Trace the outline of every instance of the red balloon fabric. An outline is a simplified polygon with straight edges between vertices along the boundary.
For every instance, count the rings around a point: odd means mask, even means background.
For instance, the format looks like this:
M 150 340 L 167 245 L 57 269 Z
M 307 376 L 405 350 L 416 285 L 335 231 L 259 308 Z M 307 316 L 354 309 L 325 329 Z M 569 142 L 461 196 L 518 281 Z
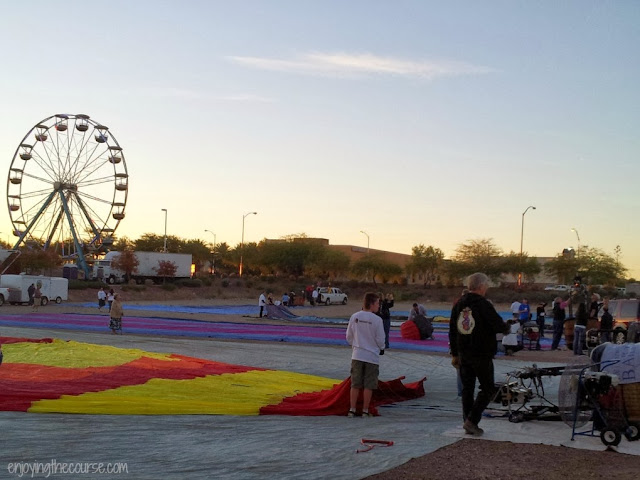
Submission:
M 332 415 L 346 415 L 350 406 L 350 397 L 351 381 L 349 377 L 329 390 L 319 392 L 305 393 L 290 397 L 284 398 L 280 404 L 264 406 L 260 410 L 261 415 L 321 416 Z M 374 416 L 379 414 L 377 406 L 418 398 L 425 395 L 424 384 L 426 377 L 419 381 L 404 385 L 401 381 L 406 377 L 401 377 L 387 382 L 379 381 L 377 390 L 374 390 L 369 410 Z M 362 393 L 358 402 L 358 411 L 362 411 Z
M 413 340 L 421 340 L 420 332 L 416 324 L 412 321 L 406 321 L 401 324 L 400 330 L 402 338 Z

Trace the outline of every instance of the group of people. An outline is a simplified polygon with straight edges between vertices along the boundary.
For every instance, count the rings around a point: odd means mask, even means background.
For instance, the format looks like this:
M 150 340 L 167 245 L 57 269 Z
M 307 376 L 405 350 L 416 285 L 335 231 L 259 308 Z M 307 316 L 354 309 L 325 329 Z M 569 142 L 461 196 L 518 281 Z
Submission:
M 533 322 L 531 308 L 527 298 L 523 298 L 522 302 L 514 301 L 510 306 L 513 318 L 507 321 L 509 327 L 509 331 L 502 339 L 502 344 L 506 354 L 512 354 L 522 349 L 523 345 L 519 339 L 518 334 L 527 331 L 531 331 L 536 333 L 535 338 L 536 341 L 535 350 L 541 350 L 540 339 L 544 338 L 546 302 L 540 302 L 536 309 L 536 318 Z
M 104 307 L 108 305 L 108 310 L 110 317 L 109 327 L 113 334 L 122 333 L 122 325 L 123 309 L 119 294 L 115 293 L 114 289 L 110 289 L 107 293 L 104 287 L 101 287 L 97 294 L 98 302 L 98 310 L 101 311 Z
M 602 315 L 599 326 L 602 342 L 607 342 L 611 340 L 611 331 L 613 327 L 613 318 L 609 311 L 608 298 L 601 303 L 599 294 L 593 293 L 587 306 L 587 301 L 578 301 L 576 309 L 573 342 L 571 347 L 575 355 L 582 355 L 584 351 L 586 332 L 589 319 L 598 319 L 599 312 L 602 307 Z M 503 337 L 503 344 L 506 350 L 513 352 L 521 349 L 522 345 L 517 338 L 518 333 L 532 317 L 526 297 L 522 302 L 514 301 L 511 306 L 513 320 L 509 321 L 511 331 Z M 553 322 L 553 329 L 551 350 L 554 351 L 558 349 L 564 330 L 566 320 L 567 322 L 566 310 L 572 303 L 571 295 L 564 299 L 558 295 L 552 302 Z M 545 321 L 545 312 L 546 302 L 540 302 L 536 310 L 536 325 L 538 329 L 538 336 L 535 350 L 540 350 L 540 338 L 544 337 Z
M 478 425 L 485 409 L 495 394 L 495 388 L 493 358 L 497 352 L 496 334 L 508 334 L 509 328 L 490 302 L 485 297 L 489 284 L 489 279 L 484 273 L 475 273 L 468 278 L 468 289 L 454 305 L 450 316 L 449 339 L 451 348 L 452 364 L 459 372 L 462 389 L 463 430 L 470 435 L 480 435 L 484 432 Z M 360 415 L 364 417 L 371 417 L 369 410 L 373 392 L 378 386 L 380 355 L 384 353 L 385 345 L 385 331 L 382 317 L 376 314 L 381 310 L 382 295 L 367 292 L 364 297 L 362 310 L 350 316 L 345 338 L 352 347 L 350 405 L 347 415 L 352 418 L 358 415 L 357 409 L 359 397 L 362 391 L 362 408 Z M 412 310 L 416 316 L 421 314 L 420 307 L 417 303 Z M 474 397 L 476 380 L 480 386 L 478 394 Z M 423 314 L 427 314 L 423 307 Z

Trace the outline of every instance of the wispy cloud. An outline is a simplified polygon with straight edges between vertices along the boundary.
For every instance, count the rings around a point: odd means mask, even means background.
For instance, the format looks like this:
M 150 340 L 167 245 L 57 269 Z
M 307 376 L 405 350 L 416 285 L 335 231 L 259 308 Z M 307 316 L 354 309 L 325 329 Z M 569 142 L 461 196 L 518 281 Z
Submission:
M 205 91 L 196 90 L 171 87 L 157 87 L 145 89 L 146 94 L 151 96 L 169 98 L 173 98 L 183 100 L 210 101 L 211 102 L 233 102 L 274 103 L 275 99 L 258 95 L 241 93 L 235 94 L 220 95 Z
M 339 77 L 356 77 L 372 75 L 390 75 L 431 79 L 441 77 L 484 74 L 496 71 L 489 67 L 448 60 L 410 60 L 391 57 L 378 56 L 366 53 L 360 54 L 336 53 L 310 53 L 290 59 L 284 59 L 238 56 L 229 56 L 228 59 L 236 63 L 250 67 L 267 70 L 309 75 Z

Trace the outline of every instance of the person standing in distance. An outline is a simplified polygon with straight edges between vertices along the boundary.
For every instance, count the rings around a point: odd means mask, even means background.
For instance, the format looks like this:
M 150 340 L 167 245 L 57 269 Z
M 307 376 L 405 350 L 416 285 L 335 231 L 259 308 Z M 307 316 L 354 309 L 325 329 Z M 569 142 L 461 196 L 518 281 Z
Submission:
M 519 307 L 519 321 L 521 326 L 524 326 L 525 323 L 530 321 L 531 316 L 530 311 L 530 307 L 528 303 L 528 299 L 524 298 L 522 302 Z
M 414 320 L 417 316 L 422 316 L 427 317 L 427 313 L 426 309 L 422 304 L 414 303 L 413 302 L 412 308 L 409 312 L 408 319 L 410 321 Z
M 553 313 L 554 317 L 553 324 L 553 336 L 551 348 L 552 351 L 557 350 L 562 337 L 564 324 L 566 317 L 565 308 L 570 304 L 570 297 L 567 301 L 563 301 L 561 297 L 559 296 L 554 299 L 553 308 Z
M 519 315 L 520 301 L 519 303 L 516 299 L 511 305 L 510 308 L 512 315 L 515 320 L 517 320 L 519 319 Z
M 32 283 L 28 288 L 27 290 L 29 299 L 29 305 L 32 306 L 34 301 L 35 285 Z
M 350 405 L 350 409 L 347 416 L 352 417 L 356 416 L 356 411 L 360 390 L 363 390 L 363 417 L 373 417 L 369 412 L 369 407 L 373 392 L 378 387 L 379 365 L 379 355 L 384 352 L 385 336 L 382 320 L 376 313 L 379 309 L 380 299 L 377 294 L 369 292 L 364 295 L 363 309 L 351 316 L 346 332 L 346 340 L 352 347 Z
M 102 308 L 103 307 L 104 307 L 106 303 L 106 300 L 107 296 L 103 286 L 101 287 L 97 294 L 99 309 L 100 312 Z
M 260 309 L 259 313 L 259 317 L 262 318 L 267 302 L 264 290 L 260 295 L 258 304 Z
M 509 328 L 490 302 L 485 297 L 489 284 L 489 279 L 484 273 L 474 273 L 468 279 L 469 292 L 460 299 L 453 308 L 450 319 L 449 336 L 453 366 L 460 369 L 460 375 L 462 382 L 462 405 L 464 421 L 463 427 L 466 433 L 473 435 L 482 435 L 483 431 L 478 425 L 483 412 L 490 402 L 496 391 L 495 387 L 493 358 L 497 352 L 496 333 L 509 333 Z M 480 388 L 477 396 L 474 400 L 474 391 L 477 378 Z
M 390 348 L 389 341 L 390 330 L 391 324 L 391 317 L 390 310 L 394 305 L 394 297 L 392 293 L 388 293 L 385 298 L 381 291 L 379 294 L 380 301 L 379 304 L 379 311 L 376 313 L 382 318 L 385 335 L 385 349 Z

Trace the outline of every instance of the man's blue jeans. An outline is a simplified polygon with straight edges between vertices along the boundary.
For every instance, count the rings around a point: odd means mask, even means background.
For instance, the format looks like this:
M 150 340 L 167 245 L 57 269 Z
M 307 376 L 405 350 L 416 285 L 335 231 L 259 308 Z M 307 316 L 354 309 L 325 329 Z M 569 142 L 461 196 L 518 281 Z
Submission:
M 574 330 L 574 334 L 573 351 L 574 355 L 583 355 L 583 346 L 585 341 L 586 335 L 586 326 L 580 325 L 575 325 Z

